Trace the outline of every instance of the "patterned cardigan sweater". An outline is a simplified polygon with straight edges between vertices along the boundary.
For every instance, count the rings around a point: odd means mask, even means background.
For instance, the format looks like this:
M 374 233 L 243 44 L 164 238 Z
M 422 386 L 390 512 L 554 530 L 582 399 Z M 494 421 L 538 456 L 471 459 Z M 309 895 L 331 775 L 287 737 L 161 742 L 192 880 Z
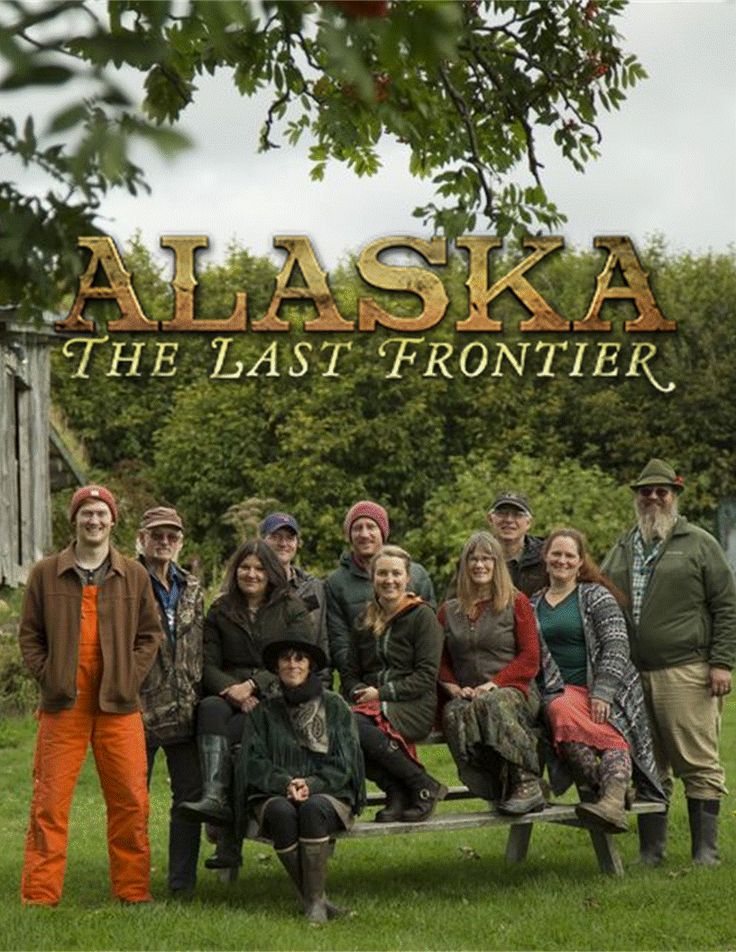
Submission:
M 580 582 L 577 588 L 578 605 L 582 619 L 587 659 L 587 681 L 590 695 L 611 704 L 609 721 L 629 743 L 638 795 L 645 799 L 665 800 L 655 764 L 649 722 L 639 675 L 630 659 L 628 638 L 624 616 L 612 594 L 603 586 L 597 583 Z M 541 669 L 537 679 L 543 704 L 547 704 L 564 690 L 564 681 L 541 634 L 540 625 Z M 548 765 L 553 790 L 558 795 L 570 786 L 572 779 L 564 766 L 549 750 Z M 536 612 L 544 592 L 539 592 L 531 599 Z

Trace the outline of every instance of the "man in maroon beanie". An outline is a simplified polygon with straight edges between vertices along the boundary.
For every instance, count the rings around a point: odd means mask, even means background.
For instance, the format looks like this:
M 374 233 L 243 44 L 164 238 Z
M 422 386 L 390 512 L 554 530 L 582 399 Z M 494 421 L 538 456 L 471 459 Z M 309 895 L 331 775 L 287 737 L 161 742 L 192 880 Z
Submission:
M 390 532 L 389 518 L 386 509 L 371 500 L 361 500 L 353 505 L 346 514 L 343 525 L 344 534 L 350 546 L 340 557 L 338 568 L 329 575 L 326 582 L 327 604 L 327 620 L 330 654 L 333 666 L 339 673 L 342 681 L 349 646 L 351 629 L 356 618 L 373 595 L 373 587 L 368 569 L 372 558 L 387 540 Z M 412 562 L 409 588 L 435 608 L 436 604 L 432 582 L 426 570 L 418 563 Z
M 61 898 L 66 863 L 68 822 L 75 783 L 91 744 L 107 808 L 107 834 L 113 894 L 126 903 L 150 902 L 150 855 L 147 829 L 148 811 L 145 740 L 138 690 L 154 660 L 162 636 L 157 609 L 145 568 L 120 554 L 109 541 L 118 514 L 113 494 L 103 486 L 80 487 L 71 500 L 69 516 L 77 537 L 69 547 L 40 561 L 32 569 L 24 597 L 19 638 L 25 664 L 39 684 L 40 698 L 34 782 L 21 885 L 21 898 L 25 904 L 55 906 Z

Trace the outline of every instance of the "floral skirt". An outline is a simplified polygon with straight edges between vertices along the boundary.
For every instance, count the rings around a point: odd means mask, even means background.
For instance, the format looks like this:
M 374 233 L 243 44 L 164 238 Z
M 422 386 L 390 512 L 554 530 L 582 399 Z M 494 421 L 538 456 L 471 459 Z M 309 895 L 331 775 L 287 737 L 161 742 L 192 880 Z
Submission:
M 471 700 L 456 698 L 446 704 L 443 713 L 443 733 L 457 765 L 460 777 L 474 794 L 485 799 L 497 799 L 504 784 L 509 763 L 539 775 L 538 739 L 535 725 L 540 701 L 533 685 L 528 699 L 515 687 L 500 688 L 485 693 Z
M 589 690 L 585 686 L 565 685 L 563 694 L 553 700 L 546 708 L 546 714 L 550 727 L 555 750 L 559 755 L 559 744 L 563 742 L 576 742 L 598 750 L 616 749 L 629 750 L 629 745 L 620 733 L 609 723 L 598 724 L 592 720 Z

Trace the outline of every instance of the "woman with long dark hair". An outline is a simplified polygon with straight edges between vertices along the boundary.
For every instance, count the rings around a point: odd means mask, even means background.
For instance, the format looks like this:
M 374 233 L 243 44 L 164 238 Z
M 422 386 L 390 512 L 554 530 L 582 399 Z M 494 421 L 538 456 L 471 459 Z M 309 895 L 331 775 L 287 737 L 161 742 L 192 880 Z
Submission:
M 309 641 L 315 640 L 306 608 L 298 598 L 290 593 L 283 567 L 274 553 L 264 541 L 255 540 L 242 543 L 230 559 L 223 592 L 213 603 L 204 622 L 203 700 L 199 703 L 197 737 L 203 776 L 203 794 L 201 800 L 181 805 L 193 817 L 216 825 L 229 826 L 233 818 L 229 797 L 231 774 L 231 746 L 240 741 L 246 715 L 277 688 L 278 678 L 264 666 L 262 655 L 263 645 L 276 639 L 297 636 Z
M 449 699 L 443 710 L 443 731 L 462 780 L 475 795 L 493 802 L 502 813 L 521 814 L 544 808 L 545 802 L 540 785 L 535 721 L 539 710 L 539 697 L 534 680 L 539 667 L 539 643 L 533 611 L 527 597 L 513 587 L 500 543 L 488 532 L 474 533 L 463 548 L 457 571 L 457 596 L 446 601 L 438 615 L 444 629 L 445 641 L 439 681 Z
M 555 754 L 566 764 L 569 774 L 563 776 L 552 761 L 549 772 L 556 793 L 570 784 L 570 773 L 580 792 L 581 802 L 575 809 L 584 824 L 612 833 L 628 831 L 625 811 L 627 794 L 633 771 L 641 795 L 649 799 L 664 799 L 654 761 L 651 737 L 639 675 L 630 659 L 626 625 L 621 606 L 624 597 L 600 571 L 588 553 L 584 536 L 574 528 L 561 528 L 550 533 L 542 550 L 550 581 L 549 587 L 532 598 L 542 638 L 542 670 L 540 681 Z

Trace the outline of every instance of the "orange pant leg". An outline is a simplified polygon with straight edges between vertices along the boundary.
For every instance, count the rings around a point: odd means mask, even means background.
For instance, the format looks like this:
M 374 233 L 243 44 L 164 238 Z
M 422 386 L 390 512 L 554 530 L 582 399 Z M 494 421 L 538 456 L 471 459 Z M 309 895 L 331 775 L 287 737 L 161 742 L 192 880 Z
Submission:
M 107 829 L 111 879 L 115 896 L 129 902 L 150 901 L 150 852 L 147 828 L 148 824 L 149 802 L 147 784 L 147 764 L 143 724 L 140 713 L 125 715 L 99 713 L 96 717 L 92 737 L 92 746 L 107 808 Z
M 21 883 L 21 897 L 24 903 L 54 905 L 61 899 L 66 865 L 69 815 L 75 785 L 87 751 L 92 725 L 92 715 L 76 708 L 55 713 L 40 712 L 33 775 L 34 782 Z

